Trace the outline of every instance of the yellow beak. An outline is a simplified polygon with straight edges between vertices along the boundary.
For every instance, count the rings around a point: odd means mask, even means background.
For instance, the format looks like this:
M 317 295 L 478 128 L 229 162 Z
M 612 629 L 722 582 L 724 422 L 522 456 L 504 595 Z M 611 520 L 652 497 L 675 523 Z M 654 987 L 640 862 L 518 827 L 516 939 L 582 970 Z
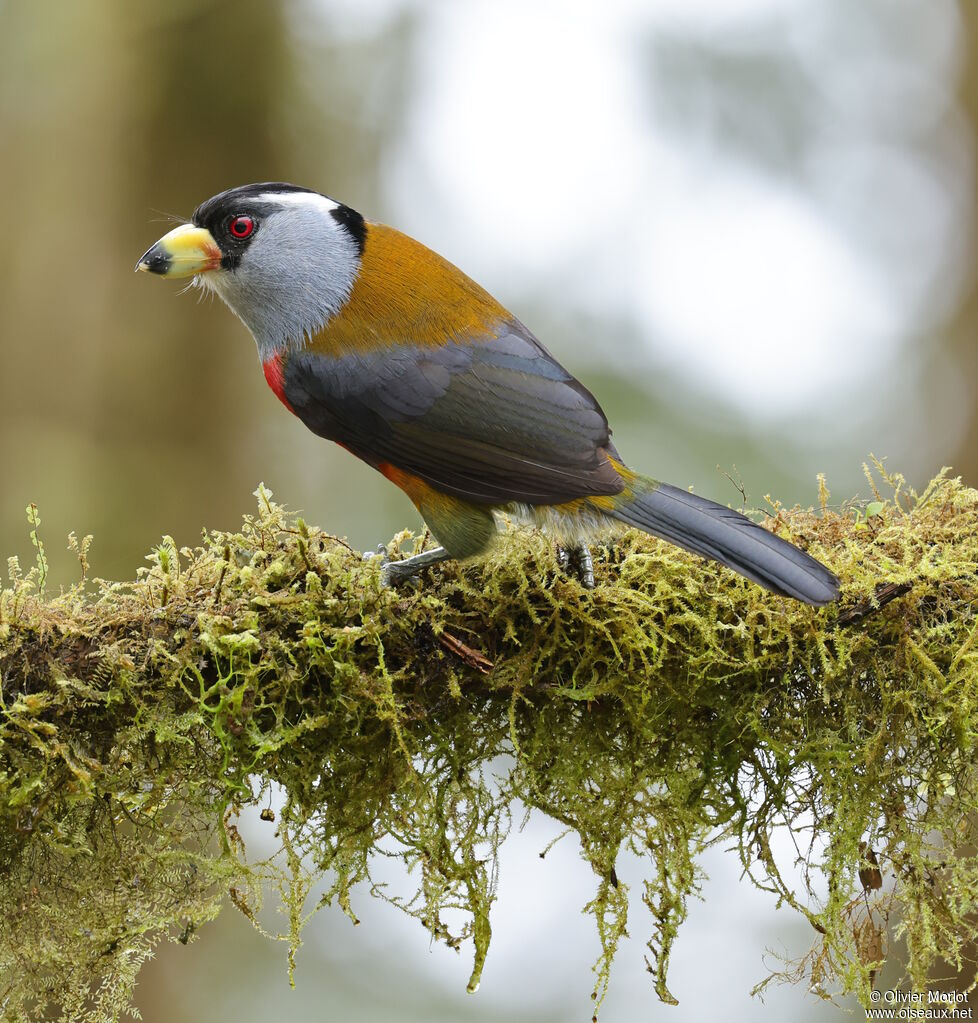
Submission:
M 167 277 L 181 278 L 220 268 L 223 254 L 209 231 L 186 223 L 170 231 L 152 246 L 137 262 L 135 269 Z

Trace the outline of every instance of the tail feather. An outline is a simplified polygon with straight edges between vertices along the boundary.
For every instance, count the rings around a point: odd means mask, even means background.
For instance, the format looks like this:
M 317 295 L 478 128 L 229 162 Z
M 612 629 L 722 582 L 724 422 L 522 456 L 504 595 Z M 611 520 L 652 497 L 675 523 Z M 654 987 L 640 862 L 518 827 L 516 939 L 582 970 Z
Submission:
M 717 561 L 771 591 L 817 606 L 833 602 L 839 596 L 839 579 L 814 558 L 733 510 L 673 486 L 639 476 L 633 481 L 627 498 L 623 495 L 609 513 L 620 521 L 667 540 L 692 552 Z

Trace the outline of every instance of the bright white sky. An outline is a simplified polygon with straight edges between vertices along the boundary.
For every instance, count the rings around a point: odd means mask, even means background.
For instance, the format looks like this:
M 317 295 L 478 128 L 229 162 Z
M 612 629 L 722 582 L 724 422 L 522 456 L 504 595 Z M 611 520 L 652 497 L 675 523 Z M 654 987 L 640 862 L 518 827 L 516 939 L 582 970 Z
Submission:
M 748 406 L 780 414 L 892 357 L 901 340 L 938 320 L 958 285 L 955 225 L 967 200 L 969 152 L 929 154 L 914 148 L 914 140 L 952 112 L 956 13 L 950 0 L 894 6 L 888 19 L 851 17 L 851 8 L 802 0 L 609 0 L 599 4 L 500 0 L 418 4 L 403 0 L 347 0 L 328 4 L 331 24 L 366 31 L 406 6 L 421 14 L 415 59 L 420 85 L 395 151 L 388 158 L 390 199 L 404 228 L 456 260 L 471 275 L 507 298 L 546 289 L 596 320 L 630 319 L 655 356 L 704 379 Z M 678 130 L 659 116 L 648 43 L 672 37 L 700 46 L 722 46 L 726 54 L 774 50 L 813 82 L 823 118 L 812 127 L 803 182 L 770 175 L 712 137 L 709 123 Z M 942 165 L 959 157 L 966 171 Z

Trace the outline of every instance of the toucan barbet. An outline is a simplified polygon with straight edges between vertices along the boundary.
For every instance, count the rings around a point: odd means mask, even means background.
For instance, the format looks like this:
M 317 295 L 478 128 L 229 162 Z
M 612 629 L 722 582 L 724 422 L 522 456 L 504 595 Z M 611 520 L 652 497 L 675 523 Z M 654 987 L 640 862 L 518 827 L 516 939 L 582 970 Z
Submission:
M 316 434 L 336 442 L 379 471 L 409 495 L 441 547 L 384 566 L 385 578 L 395 582 L 445 558 L 470 558 L 486 550 L 497 531 L 497 513 L 527 519 L 553 531 L 567 550 L 577 550 L 582 581 L 594 585 L 586 540 L 616 523 L 636 527 L 726 566 L 771 591 L 817 606 L 837 599 L 840 581 L 821 563 L 738 512 L 629 469 L 615 449 L 606 417 L 592 393 L 558 362 L 517 318 L 459 269 L 417 241 L 318 192 L 286 183 L 260 183 L 229 189 L 200 204 L 189 223 L 171 230 L 143 255 L 135 268 L 168 277 L 195 276 L 195 283 L 217 293 L 253 334 L 267 382 L 282 403 Z

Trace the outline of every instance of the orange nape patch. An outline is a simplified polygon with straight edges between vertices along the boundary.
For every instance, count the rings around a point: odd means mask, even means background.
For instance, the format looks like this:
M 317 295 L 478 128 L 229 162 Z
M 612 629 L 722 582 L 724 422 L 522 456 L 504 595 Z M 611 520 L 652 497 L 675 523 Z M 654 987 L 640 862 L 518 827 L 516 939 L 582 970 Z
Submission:
M 491 339 L 499 323 L 512 318 L 510 313 L 482 288 L 444 258 L 413 239 L 385 225 L 368 223 L 360 269 L 348 300 L 341 310 L 310 340 L 309 349 L 333 356 L 376 350 L 395 345 L 441 346 L 453 341 Z

